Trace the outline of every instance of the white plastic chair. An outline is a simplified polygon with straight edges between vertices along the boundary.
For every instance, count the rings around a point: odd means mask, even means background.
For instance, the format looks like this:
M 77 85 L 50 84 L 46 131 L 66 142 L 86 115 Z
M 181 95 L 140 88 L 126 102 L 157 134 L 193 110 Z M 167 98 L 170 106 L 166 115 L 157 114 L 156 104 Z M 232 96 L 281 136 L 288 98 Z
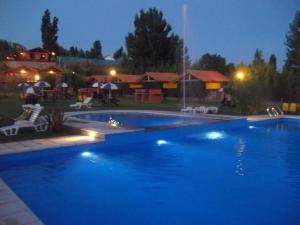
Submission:
M 200 106 L 195 108 L 195 112 L 200 113 L 206 114 L 208 112 L 207 107 L 203 106 Z
M 194 111 L 192 107 L 185 107 L 187 108 L 183 108 L 182 107 L 181 112 L 193 112 Z
M 48 128 L 48 123 L 44 118 L 40 117 L 39 116 L 43 108 L 44 107 L 39 106 L 35 106 L 33 109 L 33 111 L 29 119 L 27 120 L 20 120 L 16 121 L 13 125 L 2 127 L 0 128 L 0 132 L 4 134 L 6 136 L 12 136 L 17 135 L 20 128 L 26 128 L 30 127 L 34 128 L 37 132 L 43 132 L 47 130 Z
M 88 97 L 86 98 L 85 98 L 83 102 L 76 102 L 75 104 L 71 104 L 70 106 L 71 108 L 80 109 L 85 106 L 85 107 L 90 108 L 92 104 L 91 103 L 92 97 Z

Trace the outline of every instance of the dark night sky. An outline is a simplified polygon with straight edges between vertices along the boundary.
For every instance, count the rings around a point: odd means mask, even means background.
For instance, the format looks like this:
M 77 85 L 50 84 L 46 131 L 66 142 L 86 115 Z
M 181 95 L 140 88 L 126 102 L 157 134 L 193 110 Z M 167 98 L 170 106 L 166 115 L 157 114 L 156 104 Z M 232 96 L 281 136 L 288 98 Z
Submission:
M 50 9 L 51 13 L 59 18 L 59 44 L 65 47 L 69 47 L 73 45 L 86 49 L 90 48 L 94 40 L 98 39 L 102 41 L 104 55 L 111 54 L 118 48 L 123 45 L 127 33 L 133 31 L 133 22 L 135 14 L 142 8 L 156 7 L 163 11 L 166 19 L 172 26 L 174 32 L 180 35 L 182 34 L 182 6 L 185 2 L 188 6 L 187 25 L 187 44 L 193 61 L 206 52 L 222 54 L 230 62 L 238 63 L 243 62 L 247 63 L 251 61 L 256 48 L 262 49 L 267 59 L 271 53 L 275 53 L 281 66 L 285 56 L 286 48 L 284 44 L 285 40 L 285 35 L 297 9 L 300 9 L 300 0 L 188 0 L 184 1 L 180 0 L 110 0 L 106 1 L 96 0 L 0 0 L 0 38 L 21 43 L 28 48 L 36 47 L 41 45 L 40 30 L 41 17 L 45 9 Z

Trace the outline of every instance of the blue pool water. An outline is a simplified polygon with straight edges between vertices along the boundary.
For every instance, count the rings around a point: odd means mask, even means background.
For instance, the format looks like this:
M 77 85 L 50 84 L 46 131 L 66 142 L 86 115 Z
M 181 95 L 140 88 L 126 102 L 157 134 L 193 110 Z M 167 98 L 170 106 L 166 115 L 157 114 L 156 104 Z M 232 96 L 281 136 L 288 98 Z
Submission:
M 105 143 L 65 148 L 54 150 L 0 157 L 0 176 L 28 205 L 46 225 L 99 225 L 218 225 L 300 225 L 300 120 L 287 120 L 260 122 L 248 124 L 244 121 L 225 122 L 221 125 L 217 124 L 170 129 L 161 131 L 141 132 L 108 136 Z
M 145 128 L 163 126 L 170 125 L 193 124 L 198 123 L 196 124 L 201 124 L 213 121 L 206 118 L 193 117 L 157 114 L 144 113 L 130 112 L 104 112 L 100 113 L 88 113 L 84 114 L 76 115 L 77 118 L 96 121 L 103 122 L 107 122 L 110 120 L 114 120 L 118 122 L 120 126 L 135 128 Z

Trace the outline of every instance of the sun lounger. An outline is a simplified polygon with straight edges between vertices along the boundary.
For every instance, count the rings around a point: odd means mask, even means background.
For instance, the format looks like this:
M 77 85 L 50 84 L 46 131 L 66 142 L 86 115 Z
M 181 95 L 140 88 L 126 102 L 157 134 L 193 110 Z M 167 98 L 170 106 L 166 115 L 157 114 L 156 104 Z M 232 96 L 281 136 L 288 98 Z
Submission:
M 46 120 L 39 116 L 43 108 L 44 107 L 38 106 L 37 106 L 33 108 L 33 111 L 29 119 L 27 120 L 20 120 L 16 121 L 13 125 L 2 127 L 0 128 L 0 132 L 7 136 L 12 136 L 17 135 L 20 128 L 33 128 L 38 132 L 42 132 L 47 130 L 48 128 L 48 123 Z
M 210 113 L 214 113 L 214 114 L 218 112 L 218 107 L 212 106 L 208 107 L 207 108 L 207 112 Z
M 201 107 L 196 107 L 194 110 L 196 111 L 194 112 L 206 114 L 208 111 L 207 107 L 203 106 L 199 106 Z
M 194 111 L 192 107 L 185 107 L 187 108 L 183 108 L 182 107 L 181 112 L 193 112 Z
M 92 97 L 88 97 L 86 98 L 85 98 L 83 102 L 76 102 L 75 104 L 71 104 L 70 106 L 71 108 L 80 109 L 83 107 L 85 107 L 90 108 L 92 104 L 91 103 Z

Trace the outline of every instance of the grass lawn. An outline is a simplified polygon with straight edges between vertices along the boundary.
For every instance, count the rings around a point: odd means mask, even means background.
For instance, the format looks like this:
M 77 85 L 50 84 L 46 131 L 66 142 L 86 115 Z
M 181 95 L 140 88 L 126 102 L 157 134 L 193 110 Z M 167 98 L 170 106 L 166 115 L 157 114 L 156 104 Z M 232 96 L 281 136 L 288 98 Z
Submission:
M 177 100 L 166 100 L 161 103 L 140 103 L 134 101 L 133 97 L 129 96 L 125 96 L 118 98 L 120 99 L 119 106 L 103 106 L 96 98 L 93 102 L 93 106 L 91 110 L 99 110 L 122 109 L 154 110 L 169 111 L 179 111 L 182 106 L 182 102 Z M 24 102 L 25 101 L 20 99 L 16 93 L 0 93 L 0 126 L 10 125 L 14 122 L 12 118 L 16 118 L 22 111 L 21 107 Z M 59 133 L 47 132 L 42 133 L 38 133 L 32 130 L 21 129 L 18 135 L 13 137 L 7 137 L 0 133 L 0 143 L 14 141 L 41 138 L 61 136 L 70 134 L 74 134 L 74 132 L 68 130 L 64 130 Z M 69 105 L 76 102 L 76 98 L 67 99 L 60 97 L 54 102 L 50 100 L 41 104 L 48 113 L 55 109 L 67 112 L 68 111 L 72 111 Z M 231 108 L 222 108 L 220 113 L 237 115 L 239 114 L 237 109 Z M 212 105 L 217 106 L 221 103 L 214 102 L 208 103 L 195 102 L 187 105 L 189 106 Z

